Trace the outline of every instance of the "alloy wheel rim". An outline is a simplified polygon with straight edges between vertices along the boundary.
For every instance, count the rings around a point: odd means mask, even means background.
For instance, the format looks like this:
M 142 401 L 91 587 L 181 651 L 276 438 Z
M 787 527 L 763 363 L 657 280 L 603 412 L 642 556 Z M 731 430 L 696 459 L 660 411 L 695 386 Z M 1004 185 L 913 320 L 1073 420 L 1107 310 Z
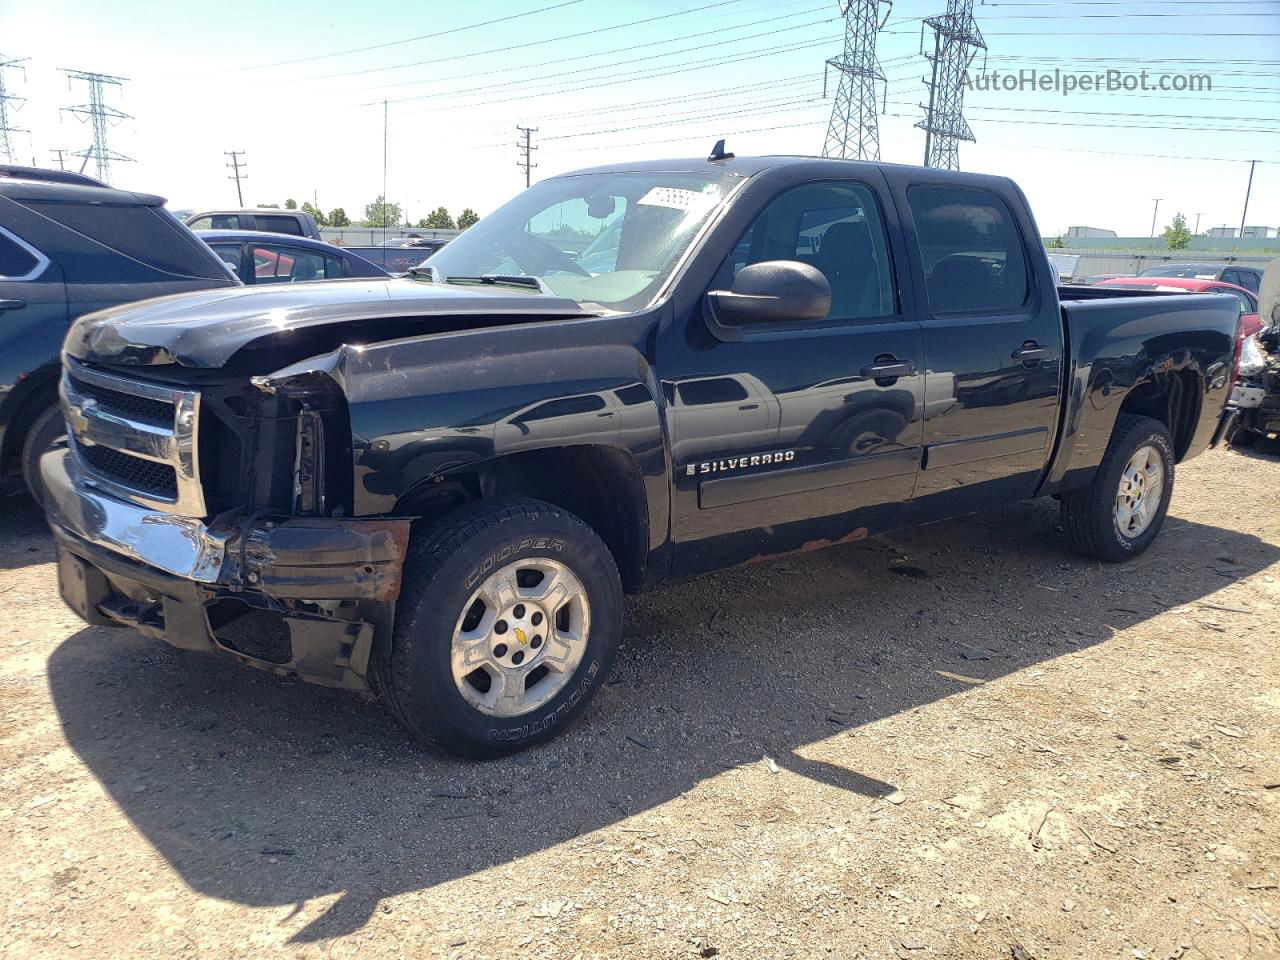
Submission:
M 1164 482 L 1164 460 L 1159 450 L 1152 445 L 1148 444 L 1139 448 L 1131 457 L 1121 475 L 1114 507 L 1114 518 L 1117 529 L 1122 536 L 1128 539 L 1136 538 L 1148 529 L 1159 509 L 1162 498 Z
M 534 711 L 556 696 L 569 682 L 586 652 L 590 626 L 590 605 L 584 585 L 568 567 L 554 560 L 539 557 L 512 562 L 490 573 L 472 593 L 456 623 L 451 648 L 451 671 L 457 690 L 471 707 L 491 717 L 518 717 Z

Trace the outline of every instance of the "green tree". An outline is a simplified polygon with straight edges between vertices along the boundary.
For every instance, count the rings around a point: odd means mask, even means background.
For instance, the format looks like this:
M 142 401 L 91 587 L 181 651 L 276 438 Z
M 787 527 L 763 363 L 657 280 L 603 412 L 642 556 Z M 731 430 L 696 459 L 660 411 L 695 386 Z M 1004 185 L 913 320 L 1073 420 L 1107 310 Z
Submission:
M 1049 249 L 1063 249 L 1067 246 L 1062 235 L 1058 235 L 1050 240 L 1045 246 Z
M 441 206 L 432 212 L 421 224 L 427 228 L 448 229 L 453 229 L 455 226 L 453 219 L 445 207 Z
M 401 209 L 399 204 L 386 202 L 383 196 L 379 195 L 374 202 L 367 204 L 365 208 L 365 226 L 372 227 L 397 227 L 401 221 Z
M 285 204 L 285 209 L 294 210 L 299 209 L 296 200 L 292 199 L 286 199 Z
M 343 207 L 337 207 L 330 211 L 328 218 L 328 225 L 335 227 L 343 227 L 350 226 L 351 222 L 347 215 Z
M 1188 248 L 1193 235 L 1187 226 L 1185 215 L 1180 212 L 1173 217 L 1172 224 L 1164 230 L 1162 235 L 1169 250 L 1180 250 Z
M 457 228 L 463 230 L 468 228 L 478 222 L 479 218 L 473 209 L 468 207 L 464 209 L 458 216 L 457 221 Z
M 304 202 L 301 207 L 302 212 L 311 215 L 318 225 L 322 227 L 330 225 L 329 221 L 322 210 L 317 208 L 308 202 Z

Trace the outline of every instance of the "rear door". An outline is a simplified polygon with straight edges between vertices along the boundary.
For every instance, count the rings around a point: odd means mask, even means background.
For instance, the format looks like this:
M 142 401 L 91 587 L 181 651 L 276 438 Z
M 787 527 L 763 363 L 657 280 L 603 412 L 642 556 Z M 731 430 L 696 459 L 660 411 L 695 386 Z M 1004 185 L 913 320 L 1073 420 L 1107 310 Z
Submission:
M 894 171 L 895 190 L 918 255 L 912 258 L 925 343 L 928 412 L 923 429 L 924 455 L 912 509 L 914 522 L 922 522 L 1032 495 L 1046 462 L 1057 422 L 1064 331 L 1045 256 L 1028 256 L 1040 243 L 1022 197 L 1009 182 L 977 177 L 912 183 L 913 171 Z

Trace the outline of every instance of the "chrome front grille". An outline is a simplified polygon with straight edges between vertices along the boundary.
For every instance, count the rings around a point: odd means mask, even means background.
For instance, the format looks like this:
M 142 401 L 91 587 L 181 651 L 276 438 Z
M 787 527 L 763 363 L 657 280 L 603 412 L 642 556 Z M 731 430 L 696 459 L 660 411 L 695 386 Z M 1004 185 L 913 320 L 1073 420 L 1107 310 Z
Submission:
M 206 509 L 198 471 L 198 432 L 200 393 L 102 371 L 67 358 L 60 389 L 73 450 L 88 481 L 106 492 L 136 503 L 186 517 L 204 517 Z

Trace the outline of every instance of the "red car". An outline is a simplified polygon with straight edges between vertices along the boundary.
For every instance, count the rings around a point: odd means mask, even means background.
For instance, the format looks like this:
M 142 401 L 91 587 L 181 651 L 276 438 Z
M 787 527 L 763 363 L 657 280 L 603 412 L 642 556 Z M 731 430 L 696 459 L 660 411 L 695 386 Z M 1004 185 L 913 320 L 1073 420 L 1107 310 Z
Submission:
M 1241 337 L 1248 336 L 1261 330 L 1257 295 L 1237 285 L 1209 279 L 1178 277 L 1139 276 L 1113 278 L 1097 282 L 1096 287 L 1131 289 L 1135 290 L 1150 289 L 1154 292 L 1233 294 L 1241 303 Z

